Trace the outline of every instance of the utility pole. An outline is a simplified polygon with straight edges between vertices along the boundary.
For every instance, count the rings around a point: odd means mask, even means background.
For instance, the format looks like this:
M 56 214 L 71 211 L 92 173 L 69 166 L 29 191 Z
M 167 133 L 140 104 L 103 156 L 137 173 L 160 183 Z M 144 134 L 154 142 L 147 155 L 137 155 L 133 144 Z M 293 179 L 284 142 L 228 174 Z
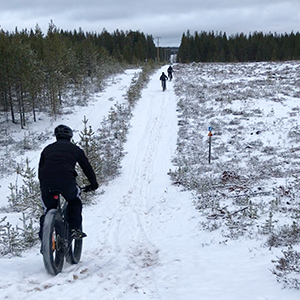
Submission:
M 162 38 L 160 37 L 156 37 L 157 41 L 157 62 L 159 63 L 160 62 L 159 51 L 159 40 Z

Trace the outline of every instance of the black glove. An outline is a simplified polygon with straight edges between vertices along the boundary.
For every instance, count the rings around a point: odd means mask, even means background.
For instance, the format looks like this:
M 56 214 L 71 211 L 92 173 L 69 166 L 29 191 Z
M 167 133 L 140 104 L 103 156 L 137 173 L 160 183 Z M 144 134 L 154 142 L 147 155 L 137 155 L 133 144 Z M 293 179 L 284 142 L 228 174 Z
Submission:
M 87 186 L 86 185 L 83 189 L 82 188 L 83 192 L 87 192 L 96 190 L 98 187 L 98 183 L 97 183 L 93 185 L 91 184 Z
M 98 189 L 98 185 L 99 186 L 97 182 L 95 183 L 90 185 L 92 190 L 94 191 L 94 190 Z
M 91 185 L 89 185 L 82 188 L 83 193 L 84 192 L 87 192 L 92 191 Z

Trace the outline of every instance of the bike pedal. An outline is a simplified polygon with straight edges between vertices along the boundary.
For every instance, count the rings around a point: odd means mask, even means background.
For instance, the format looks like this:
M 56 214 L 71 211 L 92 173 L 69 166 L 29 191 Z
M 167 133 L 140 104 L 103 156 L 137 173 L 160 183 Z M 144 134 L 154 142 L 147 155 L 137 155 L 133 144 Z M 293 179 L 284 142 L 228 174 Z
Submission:
M 75 230 L 74 228 L 71 232 L 71 235 L 72 239 L 79 240 L 80 240 L 84 238 L 88 236 L 83 232 L 80 230 Z

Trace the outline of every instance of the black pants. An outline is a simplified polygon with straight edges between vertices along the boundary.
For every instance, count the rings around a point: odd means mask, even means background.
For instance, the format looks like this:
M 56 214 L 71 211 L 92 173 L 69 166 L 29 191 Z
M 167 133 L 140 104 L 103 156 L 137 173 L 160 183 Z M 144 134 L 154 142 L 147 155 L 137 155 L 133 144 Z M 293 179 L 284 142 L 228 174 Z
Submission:
M 40 181 L 40 187 L 42 195 L 42 202 L 44 209 L 45 213 L 51 209 L 56 208 L 56 202 L 50 192 L 54 190 L 59 190 L 68 203 L 68 216 L 69 224 L 71 229 L 77 229 L 81 227 L 82 221 L 82 203 L 80 197 L 80 190 L 77 185 L 75 179 L 67 179 L 58 178 L 54 179 L 48 179 Z M 45 214 L 40 218 L 40 228 L 39 237 L 42 238 L 42 231 Z

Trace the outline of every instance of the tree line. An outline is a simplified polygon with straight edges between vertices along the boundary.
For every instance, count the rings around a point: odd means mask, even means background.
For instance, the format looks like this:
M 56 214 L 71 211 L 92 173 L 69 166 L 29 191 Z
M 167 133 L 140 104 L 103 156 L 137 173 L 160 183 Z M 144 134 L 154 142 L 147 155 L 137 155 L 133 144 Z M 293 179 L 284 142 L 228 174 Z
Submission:
M 81 30 L 65 31 L 60 29 L 51 21 L 45 35 L 37 24 L 35 29 L 10 32 L 0 31 L 0 110 L 8 121 L 20 124 L 23 129 L 29 113 L 36 122 L 36 112 L 41 110 L 50 112 L 53 116 L 59 114 L 64 99 L 75 96 L 81 101 L 85 101 L 88 96 L 88 86 L 101 86 L 103 79 L 109 75 L 120 71 L 127 64 L 137 64 L 149 60 L 154 60 L 156 56 L 156 49 L 152 36 L 146 35 L 138 31 L 131 31 L 125 32 L 117 30 L 111 34 L 104 29 L 101 33 L 85 32 Z
M 203 31 L 199 33 L 197 31 L 192 35 L 189 30 L 182 35 L 181 42 L 178 52 L 177 58 L 178 62 L 186 63 L 189 62 L 233 62 L 270 61 L 275 61 L 300 60 L 300 33 L 276 34 L 271 33 L 265 34 L 261 32 L 255 32 L 252 34 L 246 35 L 242 33 L 227 37 L 226 33 L 212 31 L 208 32 Z

